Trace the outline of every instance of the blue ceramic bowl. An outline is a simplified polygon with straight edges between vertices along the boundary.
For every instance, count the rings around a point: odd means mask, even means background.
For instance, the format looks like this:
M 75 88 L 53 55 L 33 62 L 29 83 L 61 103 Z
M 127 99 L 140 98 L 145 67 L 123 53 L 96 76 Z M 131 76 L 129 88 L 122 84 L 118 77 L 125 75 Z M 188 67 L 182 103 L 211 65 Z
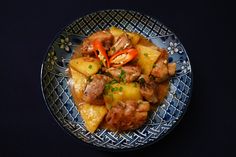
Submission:
M 134 11 L 122 10 L 105 10 L 92 13 L 76 20 L 67 26 L 59 33 L 51 44 L 47 52 L 44 60 L 42 64 L 41 75 L 41 81 L 42 91 L 46 104 L 58 123 L 76 138 L 91 145 L 106 149 L 120 151 L 137 149 L 155 142 L 166 135 L 180 120 L 186 110 L 191 97 L 192 79 L 191 65 L 185 49 L 174 33 L 169 30 L 168 28 L 152 17 Z M 177 62 L 177 75 L 170 80 L 170 88 L 167 96 L 160 106 L 153 112 L 149 116 L 147 123 L 135 131 L 124 133 L 111 132 L 105 129 L 99 129 L 93 134 L 89 133 L 86 129 L 83 121 L 78 111 L 71 95 L 70 89 L 67 83 L 68 78 L 65 73 L 65 70 L 75 47 L 82 42 L 83 38 L 99 30 L 103 30 L 109 28 L 110 26 L 114 26 L 133 32 L 139 33 L 148 38 L 154 43 L 160 47 L 167 49 L 169 54 L 169 62 Z

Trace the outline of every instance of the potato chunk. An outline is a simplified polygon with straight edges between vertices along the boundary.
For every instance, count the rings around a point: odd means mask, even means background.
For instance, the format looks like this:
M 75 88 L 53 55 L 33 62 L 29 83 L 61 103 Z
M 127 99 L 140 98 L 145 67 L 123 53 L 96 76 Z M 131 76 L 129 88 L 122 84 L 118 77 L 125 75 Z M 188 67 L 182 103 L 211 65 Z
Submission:
M 140 36 L 140 38 L 138 42 L 139 45 L 142 45 L 153 49 L 158 50 L 158 47 L 155 45 L 149 40 L 143 36 Z
M 136 49 L 138 50 L 138 63 L 140 66 L 142 70 L 142 73 L 146 75 L 149 75 L 151 72 L 154 64 L 158 58 L 160 56 L 161 52 L 157 50 L 155 50 L 149 47 L 141 45 L 137 44 L 139 45 L 136 45 Z
M 113 26 L 109 28 L 110 32 L 115 38 L 115 39 L 124 33 L 125 33 L 123 30 Z
M 137 83 L 125 83 L 127 84 L 119 83 L 114 83 L 116 84 L 109 85 L 109 90 L 108 88 L 107 90 L 105 86 L 105 91 L 104 99 L 107 107 L 115 105 L 120 101 L 133 100 L 137 101 L 142 99 L 142 97 L 140 93 L 140 85 Z
M 87 79 L 86 76 L 77 71 L 70 67 L 69 69 L 70 71 L 71 78 L 69 82 L 72 90 L 72 94 L 75 102 L 77 103 L 75 104 L 78 104 L 82 98 L 84 89 L 85 89 L 87 83 Z
M 101 65 L 99 61 L 99 60 L 96 59 L 91 57 L 79 57 L 81 58 L 72 59 L 69 63 L 70 66 L 79 72 L 87 76 L 90 76 L 98 72 L 98 71 L 101 67 Z
M 128 36 L 131 41 L 131 42 L 133 46 L 137 44 L 139 42 L 140 36 L 140 35 L 136 33 L 132 33 L 128 32 L 128 33 L 124 31 L 123 30 L 113 26 L 111 28 L 110 26 L 110 30 L 109 28 L 111 34 L 115 37 L 116 40 L 119 36 L 120 36 L 125 33 L 127 33 Z
M 127 33 L 131 41 L 133 46 L 134 46 L 139 42 L 140 36 L 139 34 L 135 33 Z
M 78 107 L 79 113 L 80 111 L 81 116 L 83 119 L 84 120 L 86 129 L 90 132 L 93 133 L 95 132 L 99 125 L 102 121 L 107 112 L 107 110 L 105 106 L 96 105 L 92 105 L 85 103 L 87 104 L 83 104 Z

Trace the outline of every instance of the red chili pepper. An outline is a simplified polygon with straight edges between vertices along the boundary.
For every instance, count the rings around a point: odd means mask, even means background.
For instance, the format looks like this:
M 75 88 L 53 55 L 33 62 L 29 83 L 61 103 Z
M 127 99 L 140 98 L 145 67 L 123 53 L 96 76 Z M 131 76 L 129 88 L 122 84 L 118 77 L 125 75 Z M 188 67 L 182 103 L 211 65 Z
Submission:
M 116 67 L 121 66 L 127 63 L 133 59 L 137 56 L 138 52 L 136 49 L 132 48 L 129 48 L 119 51 L 112 56 L 109 61 L 110 63 L 111 64 Z M 118 57 L 120 56 L 120 58 L 116 58 Z M 122 56 L 120 55 L 125 54 Z
M 109 68 L 110 66 L 109 60 L 107 55 L 106 52 L 106 51 L 102 44 L 99 40 L 96 40 L 93 42 L 94 52 L 97 58 L 101 61 L 102 61 L 102 62 L 104 66 Z M 98 54 L 97 52 L 98 50 Z

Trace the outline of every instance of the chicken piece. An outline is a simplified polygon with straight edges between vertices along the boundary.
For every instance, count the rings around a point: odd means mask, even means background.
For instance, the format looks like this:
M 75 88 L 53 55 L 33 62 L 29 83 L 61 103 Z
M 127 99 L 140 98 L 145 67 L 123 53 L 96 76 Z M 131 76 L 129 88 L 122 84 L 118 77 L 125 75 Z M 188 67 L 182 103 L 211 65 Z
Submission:
M 144 98 L 146 100 L 153 103 L 157 103 L 158 101 L 157 96 L 156 98 L 157 92 L 156 93 L 157 85 L 154 81 L 155 80 L 150 80 L 150 78 L 146 75 L 141 75 L 139 78 L 140 86 L 141 84 L 140 92 L 141 94 Z
M 158 102 L 155 92 L 155 90 L 152 86 L 148 85 L 144 85 L 146 86 L 141 86 L 140 91 L 141 94 L 145 99 L 146 100 L 153 103 L 157 103 Z
M 157 93 L 157 98 L 159 103 L 162 102 L 168 93 L 169 89 L 169 80 L 165 80 L 167 81 L 161 82 L 162 83 L 158 84 Z
M 150 104 L 146 101 L 139 100 L 137 103 L 138 103 L 138 109 L 137 107 L 136 111 L 141 112 L 148 112 L 150 109 Z
M 98 40 L 103 43 L 103 45 L 107 51 L 110 48 L 113 42 L 114 37 L 113 36 L 109 31 L 99 31 L 95 33 L 85 39 L 84 40 L 80 48 L 80 50 L 81 54 L 85 56 L 88 55 L 92 55 L 94 50 L 93 46 L 92 44 L 94 40 Z
M 127 82 L 131 82 L 135 80 L 140 76 L 141 72 L 141 68 L 138 66 L 130 65 L 126 65 L 128 66 L 124 66 L 120 68 L 116 68 L 112 67 L 106 70 L 108 72 L 116 79 L 120 81 L 122 81 L 122 80 Z
M 131 41 L 126 33 L 122 34 L 117 40 L 118 41 L 115 41 L 114 45 L 113 45 L 108 53 L 108 56 L 111 56 L 117 52 L 121 50 L 126 48 L 130 48 L 132 46 L 132 42 Z
M 170 76 L 174 76 L 176 71 L 176 63 L 168 63 L 168 72 Z
M 175 74 L 176 68 L 176 63 L 168 63 L 168 53 L 164 50 L 162 50 L 162 54 L 161 55 L 155 64 L 154 68 L 152 69 L 151 74 L 152 75 L 155 77 L 157 82 L 159 82 L 159 83 L 164 81 L 168 79 Z
M 104 101 L 102 96 L 101 96 L 103 92 L 105 84 L 110 81 L 111 81 L 111 78 L 107 76 L 98 74 L 97 74 L 92 77 L 92 81 L 89 83 L 87 85 L 84 91 L 83 100 L 88 103 L 90 103 L 96 105 L 100 105 L 104 104 Z
M 162 82 L 168 79 L 169 77 L 168 69 L 166 60 L 162 59 L 159 59 L 155 65 L 155 66 L 152 70 L 151 74 L 155 77 L 156 77 L 157 82 Z
M 113 130 L 124 131 L 128 131 L 136 129 L 140 127 L 145 123 L 147 118 L 148 112 L 150 109 L 150 104 L 147 102 L 141 100 L 137 102 L 138 101 L 133 101 L 129 100 L 125 102 L 120 101 L 117 105 L 113 106 L 108 112 L 105 119 L 108 127 L 109 128 Z
M 79 48 L 80 53 L 84 56 L 88 56 L 93 55 L 94 52 L 93 51 L 94 49 L 92 43 L 89 39 L 86 38 L 83 42 L 81 46 L 79 47 L 80 49 Z
M 88 40 L 93 41 L 96 39 L 100 41 L 101 42 L 112 42 L 113 38 L 114 38 L 112 34 L 108 31 L 99 31 L 93 34 L 86 39 L 90 39 Z

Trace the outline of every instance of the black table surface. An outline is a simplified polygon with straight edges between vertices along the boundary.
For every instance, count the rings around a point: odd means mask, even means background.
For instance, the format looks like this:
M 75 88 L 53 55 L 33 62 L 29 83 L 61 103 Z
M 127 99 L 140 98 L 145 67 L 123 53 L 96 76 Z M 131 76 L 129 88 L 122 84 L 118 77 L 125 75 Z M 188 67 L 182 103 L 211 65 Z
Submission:
M 220 2 L 212 1 L 197 1 L 197 3 L 190 1 L 183 2 L 177 1 L 151 1 L 147 0 L 139 1 L 131 1 L 126 0 L 112 1 L 105 0 L 95 1 L 85 0 L 81 1 L 77 0 L 73 1 L 57 1 L 39 2 L 31 1 L 27 2 L 21 1 L 1 3 L 0 8 L 0 43 L 1 59 L 0 63 L 3 75 L 1 71 L 1 96 L 0 115 L 1 119 L 0 126 L 0 156 L 77 156 L 144 156 L 151 155 L 168 157 L 172 156 L 236 156 L 235 143 L 236 138 L 235 115 L 236 103 L 234 102 L 235 86 L 234 80 L 235 64 L 235 53 L 236 36 L 234 24 L 235 18 L 234 13 L 235 9 L 233 4 L 225 1 Z M 40 70 L 43 57 L 53 37 L 63 27 L 79 17 L 98 10 L 109 9 L 113 8 L 128 9 L 138 11 L 149 15 L 159 20 L 176 33 L 187 50 L 192 64 L 194 79 L 193 96 L 187 112 L 179 124 L 173 131 L 160 141 L 144 149 L 131 152 L 119 153 L 100 151 L 81 143 L 76 139 L 68 134 L 58 125 L 50 114 L 45 104 L 41 93 L 40 82 Z

